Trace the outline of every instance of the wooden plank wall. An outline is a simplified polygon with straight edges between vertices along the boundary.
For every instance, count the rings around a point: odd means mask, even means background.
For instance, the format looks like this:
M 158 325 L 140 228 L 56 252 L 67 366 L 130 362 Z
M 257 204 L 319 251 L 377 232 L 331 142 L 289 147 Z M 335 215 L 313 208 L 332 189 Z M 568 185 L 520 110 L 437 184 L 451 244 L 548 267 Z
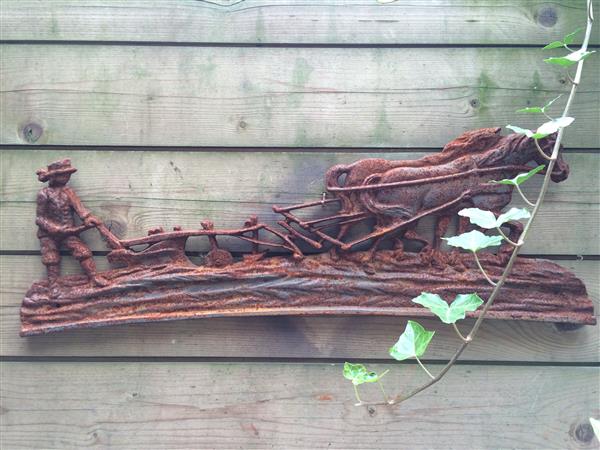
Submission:
M 566 74 L 543 65 L 540 45 L 559 38 L 585 23 L 585 0 L 463 0 L 415 0 L 380 6 L 375 0 L 89 0 L 5 0 L 0 3 L 1 36 L 0 99 L 0 264 L 1 448 L 388 448 L 520 448 L 598 448 L 585 419 L 599 415 L 599 327 L 572 328 L 539 323 L 487 321 L 460 363 L 444 381 L 400 408 L 354 408 L 352 389 L 340 375 L 343 360 L 365 361 L 380 369 L 393 369 L 385 382 L 389 390 L 405 390 L 424 380 L 415 364 L 390 364 L 385 352 L 404 327 L 404 319 L 373 317 L 284 317 L 216 319 L 74 331 L 27 339 L 18 338 L 20 300 L 31 282 L 44 276 L 33 224 L 37 169 L 60 157 L 70 157 L 79 170 L 72 181 L 86 204 L 121 236 L 140 236 L 151 226 L 195 226 L 206 217 L 225 227 L 238 225 L 252 212 L 272 221 L 270 206 L 320 198 L 323 171 L 330 165 L 376 155 L 413 159 L 434 151 L 466 129 L 515 123 L 534 127 L 535 118 L 516 116 L 516 108 L 541 104 L 568 89 Z M 526 253 L 556 260 L 582 277 L 597 307 L 600 296 L 599 192 L 600 146 L 599 134 L 600 62 L 591 57 L 572 114 L 578 119 L 567 132 L 565 157 L 573 169 L 569 180 L 552 188 Z M 451 331 L 430 320 L 425 325 L 438 331 L 426 359 L 435 372 L 458 344 Z M 102 242 L 90 232 L 88 237 L 100 266 L 106 267 Z M 70 258 L 65 258 L 65 271 L 79 270 Z M 364 398 L 376 398 L 379 392 L 366 388 Z M 600 38 L 597 26 L 591 41 L 597 48 Z M 540 185 L 527 186 L 532 196 Z

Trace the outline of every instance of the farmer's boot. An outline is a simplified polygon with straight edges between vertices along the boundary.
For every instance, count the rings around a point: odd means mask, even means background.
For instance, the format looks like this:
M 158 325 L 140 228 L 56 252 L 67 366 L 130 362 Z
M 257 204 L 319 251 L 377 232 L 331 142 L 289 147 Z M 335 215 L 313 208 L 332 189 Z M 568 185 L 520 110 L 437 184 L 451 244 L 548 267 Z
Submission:
M 88 259 L 81 260 L 80 264 L 84 271 L 87 275 L 90 282 L 93 282 L 96 286 L 101 287 L 109 286 L 109 282 L 103 277 L 97 274 L 96 269 L 95 263 L 92 258 L 86 258 Z
M 49 296 L 52 298 L 56 298 L 60 295 L 58 283 L 58 278 L 60 274 L 60 266 L 57 264 L 50 264 L 46 265 L 47 273 L 48 284 Z

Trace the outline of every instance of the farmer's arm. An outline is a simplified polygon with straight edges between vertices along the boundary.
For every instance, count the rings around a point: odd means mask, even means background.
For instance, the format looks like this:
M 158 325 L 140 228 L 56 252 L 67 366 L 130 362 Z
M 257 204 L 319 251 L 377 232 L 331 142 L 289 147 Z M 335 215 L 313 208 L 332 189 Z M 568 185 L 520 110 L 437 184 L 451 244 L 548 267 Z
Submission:
M 79 216 L 86 226 L 93 226 L 97 225 L 101 223 L 99 219 L 92 215 L 90 211 L 85 207 L 75 192 L 70 188 L 66 188 L 66 192 L 72 207 L 76 214 Z

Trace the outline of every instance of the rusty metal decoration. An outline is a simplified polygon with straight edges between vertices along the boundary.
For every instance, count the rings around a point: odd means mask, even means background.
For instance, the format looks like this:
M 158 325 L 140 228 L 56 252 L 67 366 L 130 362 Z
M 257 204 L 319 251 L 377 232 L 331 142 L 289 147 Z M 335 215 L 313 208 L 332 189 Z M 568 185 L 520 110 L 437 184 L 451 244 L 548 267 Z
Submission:
M 520 135 L 500 136 L 500 128 L 486 128 L 467 132 L 445 146 L 441 152 L 416 160 L 367 159 L 330 168 L 325 175 L 326 194 L 319 200 L 297 205 L 272 207 L 283 218 L 274 226 L 262 223 L 253 215 L 238 229 L 219 229 L 206 219 L 198 229 L 151 229 L 145 237 L 125 239 L 115 236 L 103 222 L 87 210 L 67 182 L 76 170 L 66 158 L 37 171 L 39 181 L 49 183 L 37 194 L 37 223 L 43 265 L 47 268 L 47 279 L 33 284 L 23 300 L 21 311 L 21 335 L 28 336 L 75 328 L 217 316 L 241 316 L 291 314 L 368 314 L 428 317 L 431 313 L 410 301 L 424 290 L 450 298 L 462 292 L 477 292 L 483 296 L 490 295 L 490 287 L 474 264 L 471 255 L 440 249 L 440 240 L 459 209 L 472 206 L 498 213 L 511 202 L 512 186 L 491 184 L 489 180 L 509 178 L 531 169 L 531 163 L 546 163 L 532 140 Z M 595 324 L 593 308 L 583 283 L 567 270 L 549 261 L 519 257 L 511 276 L 488 314 L 490 318 Z M 79 235 L 92 227 L 100 233 L 109 248 L 108 259 L 115 268 L 98 274 L 91 252 Z M 186 254 L 187 241 L 205 237 L 211 247 L 200 266 L 193 263 Z M 67 249 L 81 265 L 84 275 L 60 276 L 61 247 Z M 252 252 L 237 257 L 219 245 L 219 238 L 226 236 L 251 243 Z M 508 254 L 502 247 L 497 254 L 484 254 L 481 258 L 490 274 L 499 277 Z M 415 226 L 427 216 L 436 220 L 433 240 L 420 235 Z M 559 183 L 568 177 L 569 167 L 560 157 L 550 178 Z M 319 217 L 303 213 L 325 205 L 337 207 L 337 213 Z M 508 225 L 510 237 L 516 242 L 523 227 L 516 221 Z M 548 151 L 554 143 L 553 135 L 541 141 L 542 150 Z M 458 232 L 466 231 L 469 224 L 459 220 Z M 416 244 L 422 247 L 413 252 L 405 249 Z M 267 254 L 274 249 L 279 255 Z

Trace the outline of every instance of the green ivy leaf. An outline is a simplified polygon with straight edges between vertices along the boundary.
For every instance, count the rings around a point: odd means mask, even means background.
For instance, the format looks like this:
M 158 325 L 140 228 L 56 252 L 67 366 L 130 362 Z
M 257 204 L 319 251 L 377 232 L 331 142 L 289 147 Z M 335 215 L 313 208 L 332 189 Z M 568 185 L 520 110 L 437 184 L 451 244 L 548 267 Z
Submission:
M 422 356 L 427 348 L 435 332 L 426 330 L 417 322 L 409 320 L 404 331 L 394 346 L 390 348 L 389 353 L 396 360 L 401 361 L 409 358 Z
M 583 28 L 579 27 L 581 28 L 578 28 L 574 31 L 565 36 L 562 41 L 565 45 L 569 45 L 572 43 L 573 43 L 575 36 L 583 30 Z
M 581 49 L 567 55 L 563 57 L 552 57 L 544 59 L 544 61 L 550 64 L 554 64 L 559 65 L 565 67 L 569 67 L 587 58 L 596 51 L 584 51 Z
M 461 294 L 457 295 L 455 299 L 450 306 L 450 313 L 449 318 L 454 322 L 445 322 L 448 323 L 453 323 L 457 321 L 466 317 L 466 312 L 472 312 L 477 310 L 484 302 L 477 294 L 474 293 L 470 294 Z
M 512 207 L 508 212 L 501 214 L 498 218 L 490 211 L 482 210 L 478 208 L 465 208 L 458 212 L 459 216 L 468 217 L 471 223 L 485 229 L 494 229 L 511 220 L 518 220 L 531 217 L 529 211 L 525 209 L 521 209 Z
M 516 208 L 512 207 L 510 210 L 504 213 L 499 216 L 496 222 L 496 227 L 499 227 L 505 223 L 511 221 L 515 221 L 525 219 L 529 219 L 531 216 L 530 212 L 526 209 L 522 208 Z
M 551 49 L 560 48 L 564 46 L 564 43 L 561 41 L 553 41 L 542 48 L 543 50 L 547 50 Z
M 528 107 L 524 108 L 516 110 L 516 112 L 521 113 L 543 113 L 544 111 L 543 107 Z
M 505 179 L 497 181 L 490 181 L 490 183 L 510 185 L 515 185 L 515 186 L 519 185 L 523 183 L 536 174 L 545 168 L 545 165 L 540 165 L 526 173 L 522 173 L 511 179 Z
M 485 229 L 492 229 L 496 228 L 497 219 L 494 214 L 490 211 L 482 210 L 478 208 L 466 208 L 459 211 L 458 214 L 461 216 L 469 218 L 471 223 Z
M 555 41 L 548 44 L 544 47 L 543 46 L 543 50 L 559 48 L 560 47 L 567 46 L 573 43 L 575 36 L 584 28 L 578 28 L 573 32 L 566 35 L 562 40 L 563 41 Z
M 443 321 L 449 311 L 449 307 L 446 301 L 443 300 L 439 295 L 425 292 L 422 292 L 419 296 L 412 299 L 412 302 L 416 303 L 425 307 L 438 317 Z
M 589 420 L 592 427 L 593 431 L 599 441 L 600 439 L 600 420 L 595 419 L 590 417 Z
M 449 306 L 438 294 L 424 293 L 412 300 L 412 301 L 425 307 L 434 314 L 439 317 L 441 321 L 447 324 L 455 323 L 457 320 L 464 319 L 467 311 L 474 311 L 484 302 L 477 294 L 461 294 L 457 295 L 454 301 Z
M 508 124 L 506 128 L 510 129 L 516 133 L 525 135 L 530 138 L 536 139 L 540 139 L 545 137 L 557 131 L 561 128 L 569 126 L 575 119 L 571 117 L 562 117 L 547 122 L 543 124 L 534 132 L 531 130 L 522 128 L 517 126 L 509 125 Z
M 545 113 L 546 110 L 556 101 L 563 96 L 562 95 L 562 94 L 551 100 L 545 105 L 542 107 L 529 107 L 520 109 L 515 112 L 528 113 Z
M 369 372 L 363 364 L 353 364 L 345 361 L 343 371 L 343 376 L 347 379 L 351 381 L 355 385 L 359 385 L 365 383 L 370 383 L 378 381 L 381 378 L 374 372 Z
M 503 239 L 502 236 L 497 235 L 491 236 L 486 235 L 477 230 L 473 230 L 473 231 L 449 238 L 443 238 L 450 246 L 459 247 L 470 251 L 475 252 L 488 247 L 497 246 L 501 244 Z

